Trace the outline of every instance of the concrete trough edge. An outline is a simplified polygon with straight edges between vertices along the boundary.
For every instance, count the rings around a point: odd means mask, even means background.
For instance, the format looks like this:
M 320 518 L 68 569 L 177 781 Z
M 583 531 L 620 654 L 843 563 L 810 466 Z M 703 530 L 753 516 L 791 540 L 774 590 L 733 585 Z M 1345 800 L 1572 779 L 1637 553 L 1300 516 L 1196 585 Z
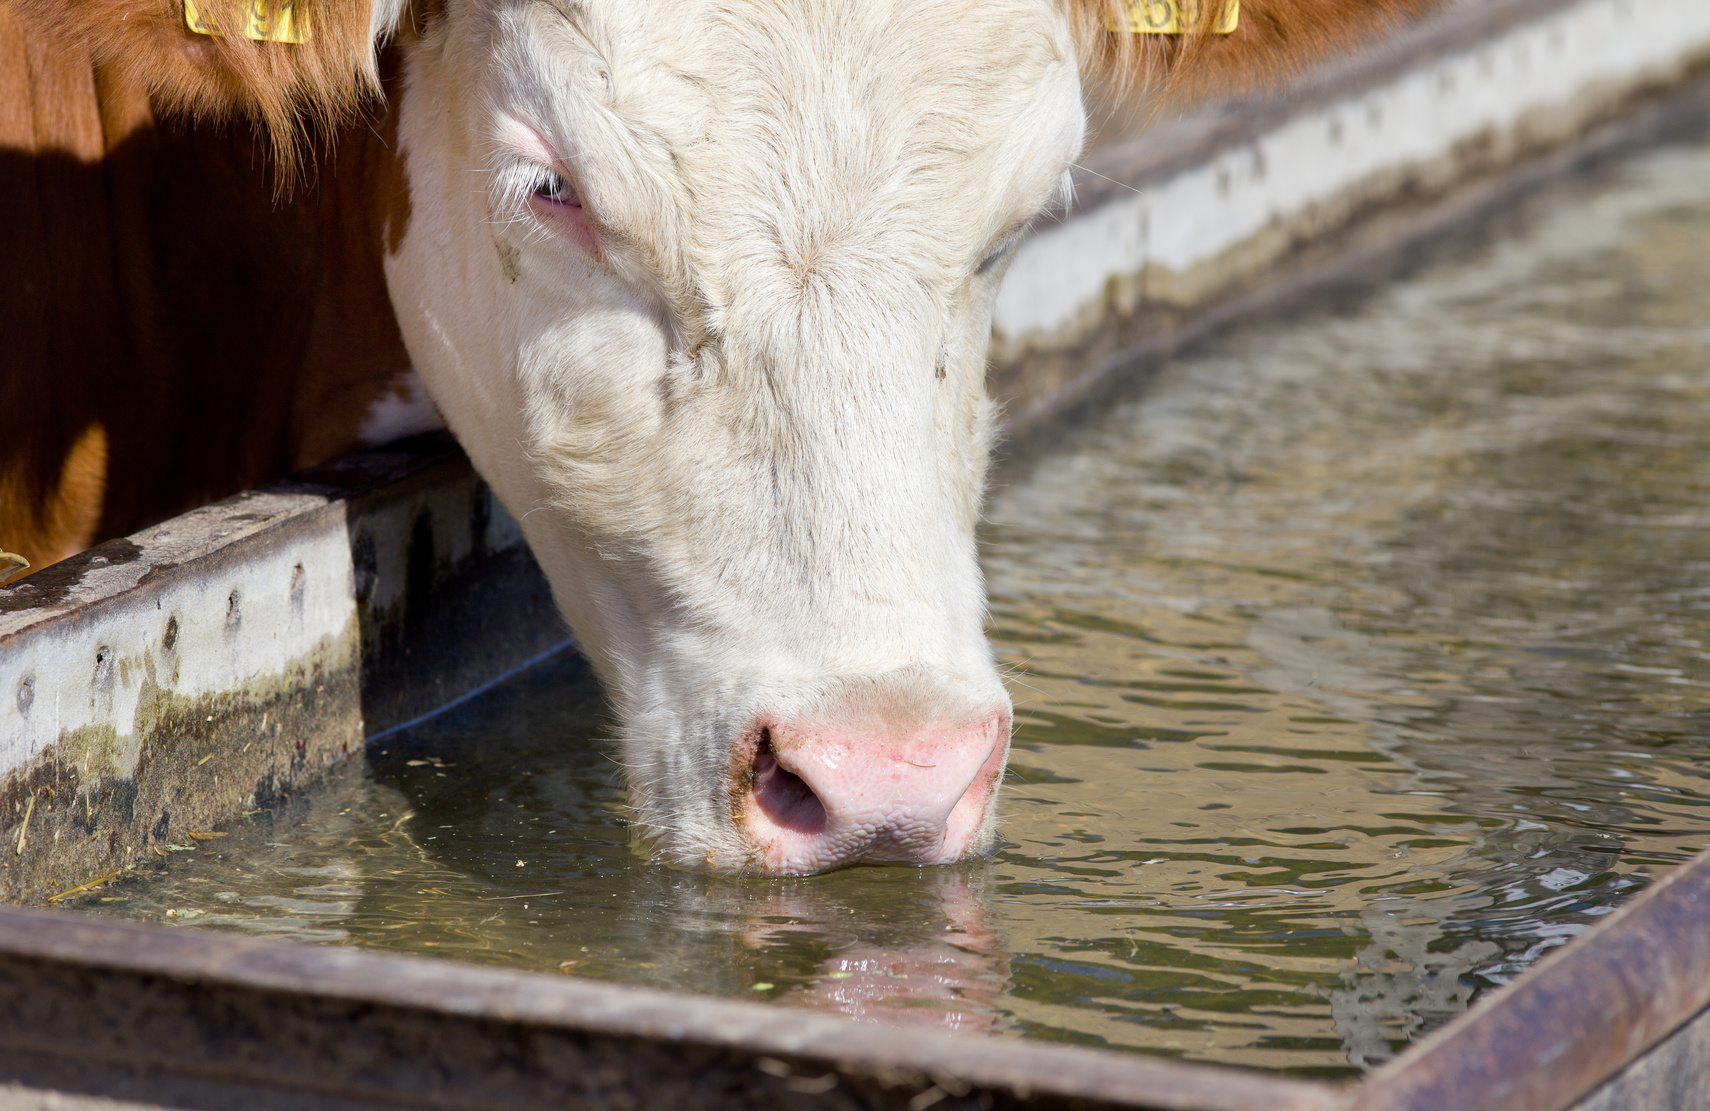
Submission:
M 1582 5 L 1586 0 L 1487 0 L 1478 4 L 1465 4 L 1435 19 L 1403 30 L 1359 56 L 1303 76 L 1276 95 L 1189 117 L 1177 125 L 1152 129 L 1092 151 L 1074 173 L 1074 206 L 1067 219 L 1202 167 L 1233 150 L 1238 150 L 1307 113 L 1347 105 L 1390 86 L 1423 67 L 1472 52 L 1492 50 L 1494 40 L 1518 28 Z
M 447 435 L 437 434 L 349 456 L 96 547 L 0 591 L 0 900 L 31 903 L 193 846 L 214 824 L 271 804 L 372 735 L 444 704 L 569 638 L 517 528 Z
M 1310 79 L 1265 102 L 1213 109 L 1089 154 L 1076 182 L 1077 204 L 1059 221 L 1042 223 L 1018 251 L 994 307 L 992 393 L 1009 407 L 1008 432 L 1024 440 L 1049 429 L 1065 412 L 1102 396 L 1114 382 L 1142 374 L 1161 357 L 1244 315 L 1275 306 L 1351 273 L 1382 245 L 1391 252 L 1504 199 L 1537 178 L 1540 161 L 1567 151 L 1584 158 L 1586 135 L 1685 84 L 1710 64 L 1710 6 L 1691 0 L 1495 0 L 1462 6 L 1385 44 L 1358 61 Z
M 1533 189 L 1601 159 L 1659 140 L 1684 124 L 1695 123 L 1710 110 L 1710 72 L 1635 104 L 1627 115 L 1593 127 L 1573 140 L 1499 174 L 1480 178 L 1426 205 L 1379 213 L 1365 223 L 1343 229 L 1333 252 L 1279 267 L 1202 308 L 1086 365 L 1049 393 L 1006 414 L 1003 426 L 1008 451 L 1024 455 L 1042 450 L 1072 427 L 1078 414 L 1096 409 L 1180 352 L 1228 328 L 1301 303 L 1311 295 L 1358 281 L 1376 287 L 1389 273 L 1406 268 L 1413 248 L 1441 241 L 1516 202 Z

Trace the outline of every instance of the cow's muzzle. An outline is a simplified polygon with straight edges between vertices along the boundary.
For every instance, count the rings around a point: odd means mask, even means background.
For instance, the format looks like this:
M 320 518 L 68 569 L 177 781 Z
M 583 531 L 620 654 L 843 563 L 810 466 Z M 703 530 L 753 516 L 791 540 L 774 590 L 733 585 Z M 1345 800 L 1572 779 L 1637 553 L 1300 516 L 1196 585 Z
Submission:
M 946 864 L 985 850 L 992 840 L 993 810 L 1008 751 L 1011 711 L 1005 706 L 961 724 L 930 723 L 857 729 L 760 717 L 737 752 L 738 772 L 733 778 L 733 816 L 740 832 L 750 844 L 749 863 L 756 870 L 773 874 L 812 874 L 855 863 Z

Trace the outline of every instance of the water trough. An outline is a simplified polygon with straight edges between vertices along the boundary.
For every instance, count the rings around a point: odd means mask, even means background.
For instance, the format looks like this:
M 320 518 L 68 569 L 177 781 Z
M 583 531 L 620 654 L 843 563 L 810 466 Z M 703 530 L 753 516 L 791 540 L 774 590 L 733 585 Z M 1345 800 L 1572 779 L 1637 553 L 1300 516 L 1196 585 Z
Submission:
M 358 1108 L 779 1107 L 1529 1108 L 1689 1108 L 1710 1086 L 1710 858 L 1700 857 L 1353 1088 L 1069 1047 L 883 1028 L 798 1011 L 341 949 L 306 948 L 79 918 L 49 909 L 0 910 L 0 1107 Z M 273 807 L 366 740 L 490 684 L 568 641 L 515 526 L 446 437 L 430 436 L 335 462 L 88 551 L 0 592 L 0 898 L 33 906 L 137 868 L 247 812 Z M 1309 81 L 1280 99 L 1208 113 L 1102 149 L 1087 159 L 1076 209 L 1024 245 L 998 304 L 992 378 L 1016 443 L 1041 438 L 1214 328 L 1339 282 L 1368 280 L 1405 261 L 1409 247 L 1576 165 L 1703 118 L 1710 101 L 1710 9 L 1695 0 L 1514 0 L 1463 8 L 1370 57 Z

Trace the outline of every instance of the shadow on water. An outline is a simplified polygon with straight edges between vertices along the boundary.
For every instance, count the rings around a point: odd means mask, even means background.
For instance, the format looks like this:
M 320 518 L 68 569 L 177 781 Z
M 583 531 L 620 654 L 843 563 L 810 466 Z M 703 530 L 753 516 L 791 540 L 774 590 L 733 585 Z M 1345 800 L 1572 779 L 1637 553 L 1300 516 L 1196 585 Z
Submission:
M 1017 736 L 1002 808 L 1006 845 L 988 860 L 936 870 L 862 868 L 806 880 L 714 878 L 652 864 L 630 843 L 608 712 L 584 664 L 567 652 L 446 714 L 388 736 L 318 789 L 84 905 L 96 910 L 835 1010 L 858 1017 L 1076 1042 L 1309 1075 L 1346 1075 L 1375 1064 L 1530 965 L 1710 838 L 1710 364 L 1710 145 L 1685 143 L 1650 151 L 1534 198 L 1476 251 L 1464 247 L 1358 300 L 1236 330 L 1162 370 L 1144 397 L 1115 407 L 995 491 L 983 539 L 996 645 L 1017 704 Z

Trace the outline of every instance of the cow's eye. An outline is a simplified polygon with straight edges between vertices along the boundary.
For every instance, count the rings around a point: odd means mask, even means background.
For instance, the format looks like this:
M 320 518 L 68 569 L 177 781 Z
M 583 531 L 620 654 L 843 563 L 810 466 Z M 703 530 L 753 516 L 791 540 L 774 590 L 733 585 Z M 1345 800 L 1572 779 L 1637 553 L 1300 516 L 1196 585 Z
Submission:
M 564 176 L 552 170 L 545 170 L 533 194 L 538 198 L 554 204 L 580 207 L 581 203 L 579 196 Z

